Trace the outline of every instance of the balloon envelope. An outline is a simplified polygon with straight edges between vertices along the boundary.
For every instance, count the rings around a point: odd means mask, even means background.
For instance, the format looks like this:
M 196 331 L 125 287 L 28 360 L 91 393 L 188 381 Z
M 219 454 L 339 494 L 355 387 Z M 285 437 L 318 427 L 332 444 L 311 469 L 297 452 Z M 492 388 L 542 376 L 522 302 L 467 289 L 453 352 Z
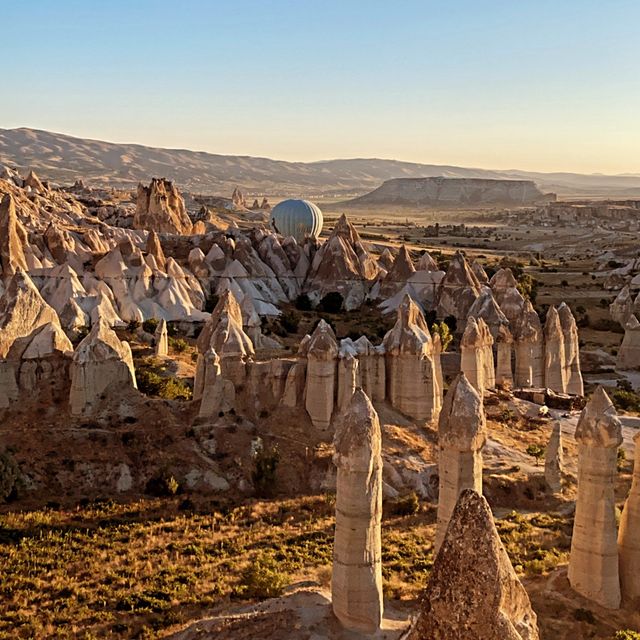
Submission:
M 288 199 L 277 204 L 271 211 L 270 225 L 276 232 L 284 236 L 293 236 L 298 243 L 302 243 L 306 237 L 318 237 L 322 229 L 323 223 L 323 215 L 318 206 L 306 200 Z

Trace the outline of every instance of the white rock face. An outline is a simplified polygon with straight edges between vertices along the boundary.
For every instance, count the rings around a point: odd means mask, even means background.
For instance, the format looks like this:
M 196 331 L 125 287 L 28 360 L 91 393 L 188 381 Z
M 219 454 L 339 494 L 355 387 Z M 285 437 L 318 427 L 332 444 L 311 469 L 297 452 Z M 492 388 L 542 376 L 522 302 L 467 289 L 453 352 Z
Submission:
M 495 373 L 493 353 L 493 339 L 488 327 L 482 318 L 477 319 L 470 315 L 461 341 L 461 369 L 471 384 L 482 395 L 486 389 L 495 387 Z
M 166 319 L 165 321 L 163 317 L 159 322 L 154 334 L 154 351 L 157 356 L 168 356 L 168 336 Z
M 565 340 L 564 335 L 557 310 L 552 305 L 548 310 L 544 329 L 545 377 L 545 386 L 550 389 L 558 393 L 566 393 L 566 383 L 565 376 L 567 372 L 565 352 Z
M 358 359 L 358 380 L 359 384 L 370 399 L 374 402 L 379 402 L 385 400 L 386 390 L 386 378 L 384 349 L 382 345 L 376 347 L 364 336 L 362 336 L 353 343 Z
M 554 493 L 562 493 L 562 480 L 564 463 L 563 462 L 563 444 L 561 426 L 560 420 L 554 422 L 551 436 L 545 452 L 545 469 L 544 474 L 547 487 Z
M 612 403 L 602 387 L 598 387 L 582 412 L 576 430 L 575 436 L 579 446 L 578 471 L 578 489 L 568 574 L 569 581 L 575 591 L 606 608 L 617 609 L 621 601 L 614 488 L 617 471 L 617 450 L 622 442 L 621 425 Z
M 320 320 L 308 344 L 307 357 L 305 408 L 311 419 L 314 426 L 319 429 L 327 429 L 330 425 L 334 407 L 334 400 L 336 392 L 338 347 L 334 332 L 324 320 Z
M 472 489 L 482 494 L 482 455 L 481 450 L 486 440 L 486 421 L 483 406 L 482 398 L 476 389 L 469 382 L 464 373 L 460 373 L 452 383 L 445 397 L 439 421 L 438 434 L 439 466 L 439 495 L 435 549 L 439 549 L 445 535 L 450 518 L 461 492 L 465 489 Z
M 104 321 L 100 320 L 78 346 L 74 353 L 71 368 L 70 411 L 74 416 L 91 415 L 95 411 L 102 395 L 108 387 L 115 384 L 136 387 L 135 371 L 129 343 L 120 341 L 115 333 Z
M 526 301 L 524 309 L 514 337 L 516 366 L 515 373 L 515 386 L 520 387 L 542 387 L 544 383 L 544 345 L 542 328 L 539 318 L 530 301 Z
M 621 290 L 613 302 L 609 306 L 610 315 L 612 319 L 620 324 L 624 327 L 628 321 L 634 309 L 634 303 L 630 288 L 627 284 Z
M 436 313 L 439 318 L 444 318 L 448 316 L 455 316 L 459 327 L 464 326 L 470 309 L 480 295 L 481 286 L 462 253 L 457 252 L 451 260 L 445 276 L 440 285 Z
M 6 357 L 10 347 L 17 338 L 28 336 L 37 328 L 46 324 L 51 323 L 60 327 L 60 322 L 55 310 L 46 303 L 28 275 L 21 268 L 17 268 L 16 272 L 11 278 L 6 289 L 0 298 L 0 357 Z
M 565 369 L 566 392 L 575 395 L 584 395 L 583 379 L 580 365 L 579 342 L 577 326 L 575 319 L 570 309 L 563 301 L 558 307 L 558 313 L 564 337 Z
M 6 280 L 15 274 L 17 269 L 27 270 L 27 261 L 25 257 L 24 247 L 27 241 L 26 233 L 18 219 L 14 200 L 10 194 L 6 194 L 0 200 L 0 263 L 2 279 Z
M 620 370 L 636 370 L 640 369 L 640 323 L 633 313 L 625 325 L 625 334 L 617 355 L 616 368 Z
M 634 436 L 635 448 L 633 480 L 629 495 L 625 503 L 620 522 L 620 528 L 618 536 L 619 564 L 622 600 L 632 606 L 640 596 L 640 432 Z
M 497 271 L 491 279 L 489 285 L 492 290 L 494 298 L 502 311 L 509 322 L 511 332 L 514 333 L 525 308 L 525 300 L 517 288 L 517 282 L 510 268 L 505 268 Z
M 361 389 L 357 389 L 336 428 L 334 443 L 335 447 L 334 461 L 337 467 L 336 500 L 336 518 L 332 583 L 332 602 L 335 615 L 345 629 L 371 634 L 380 628 L 383 612 L 381 554 L 382 482 L 381 430 L 378 417 L 370 401 Z
M 199 413 L 199 418 L 217 418 L 220 412 L 225 412 L 229 411 L 234 407 L 235 397 L 235 389 L 232 382 L 223 378 L 219 358 L 215 351 L 211 348 L 204 356 L 204 363 L 205 377 Z
M 500 329 L 496 338 L 496 384 L 509 385 L 513 385 L 512 353 L 513 349 L 513 338 L 508 328 L 503 325 Z
M 479 296 L 470 308 L 468 314 L 478 319 L 483 319 L 489 327 L 492 337 L 496 338 L 501 328 L 510 325 L 508 320 L 493 297 L 491 289 L 484 285 Z
M 176 187 L 169 180 L 153 178 L 148 188 L 139 183 L 138 187 L 136 211 L 133 222 L 134 228 L 152 230 L 161 233 L 190 234 L 192 229 L 192 224 L 187 214 L 184 200 Z
M 416 420 L 429 421 L 436 419 L 442 402 L 442 390 L 438 379 L 439 353 L 435 352 L 433 341 L 422 313 L 416 304 L 408 295 L 398 308 L 396 324 L 386 335 L 383 341 L 386 358 L 387 399 L 398 410 Z
M 356 354 L 349 350 L 345 352 L 341 346 L 338 359 L 338 372 L 337 407 L 339 411 L 344 411 L 349 405 L 354 392 L 358 386 L 359 376 L 359 363 Z

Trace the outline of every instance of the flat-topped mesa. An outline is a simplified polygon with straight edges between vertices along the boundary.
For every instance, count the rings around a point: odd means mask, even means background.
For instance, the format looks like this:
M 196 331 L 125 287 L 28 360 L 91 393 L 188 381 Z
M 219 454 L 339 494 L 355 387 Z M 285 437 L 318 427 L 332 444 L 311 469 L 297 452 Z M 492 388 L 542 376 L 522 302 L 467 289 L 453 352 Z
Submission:
M 558 393 L 566 393 L 566 373 L 565 340 L 558 312 L 552 305 L 548 310 L 544 327 L 544 374 L 545 387 L 550 389 Z
M 446 394 L 440 415 L 438 429 L 439 471 L 439 495 L 435 549 L 439 548 L 445 535 L 450 518 L 461 491 L 468 488 L 482 493 L 482 455 L 481 450 L 486 440 L 486 420 L 484 412 L 482 398 L 476 389 L 469 382 L 464 373 L 460 373 L 453 381 Z
M 19 269 L 27 270 L 27 263 L 24 252 L 24 247 L 27 242 L 27 236 L 25 231 L 18 219 L 14 200 L 10 194 L 6 194 L 0 201 L 0 263 L 1 269 L 0 273 L 3 280 L 7 280 Z
M 241 308 L 236 298 L 231 290 L 226 290 L 221 294 L 215 307 L 210 317 L 205 324 L 197 340 L 198 357 L 194 385 L 194 399 L 201 398 L 205 377 L 206 377 L 204 356 L 212 347 L 220 358 L 223 377 L 231 381 L 237 387 L 244 383 L 246 375 L 246 363 L 254 357 L 254 347 L 250 337 L 244 332 Z
M 520 387 L 542 387 L 544 383 L 544 355 L 543 334 L 541 322 L 530 301 L 527 300 L 515 336 L 515 386 Z
M 349 311 L 361 306 L 369 290 L 371 284 L 380 272 L 377 262 L 364 246 L 354 226 L 342 215 L 328 238 L 317 251 L 314 256 L 303 288 L 315 304 L 327 294 L 333 292 L 339 293 L 343 296 L 345 310 Z
M 566 392 L 573 395 L 584 395 L 584 387 L 580 364 L 579 345 L 579 339 L 577 327 L 575 319 L 568 305 L 564 301 L 557 307 L 564 338 L 565 366 L 565 372 Z
M 525 299 L 519 291 L 517 287 L 518 284 L 510 268 L 502 268 L 497 271 L 489 281 L 489 285 L 496 301 L 509 322 L 512 333 L 517 326 L 525 306 Z
M 451 261 L 439 288 L 436 312 L 439 318 L 444 318 L 451 315 L 456 318 L 459 327 L 464 326 L 469 310 L 480 294 L 481 286 L 462 253 L 456 252 Z
M 146 244 L 146 253 L 154 259 L 157 266 L 160 270 L 165 271 L 166 269 L 166 259 L 160 240 L 156 231 L 152 229 L 149 232 Z
M 375 633 L 380 627 L 383 611 L 381 555 L 382 482 L 381 429 L 377 414 L 366 394 L 358 387 L 336 427 L 334 442 L 335 447 L 334 462 L 337 467 L 336 498 L 336 516 L 332 584 L 332 604 L 335 615 L 346 629 L 367 633 Z
M 407 640 L 539 640 L 537 617 L 533 610 L 527 593 L 519 579 L 500 540 L 488 503 L 479 493 L 467 488 L 461 493 L 454 510 L 442 545 L 434 563 L 422 601 L 421 609 L 415 624 L 407 636 Z
M 154 333 L 154 351 L 156 356 L 168 356 L 168 334 L 166 321 L 163 317 L 159 322 Z
M 497 360 L 496 363 L 496 384 L 503 385 L 513 385 L 512 355 L 513 343 L 513 337 L 507 326 L 501 326 L 495 339 Z
M 82 340 L 74 352 L 71 368 L 71 385 L 69 401 L 71 414 L 75 416 L 91 415 L 96 411 L 106 389 L 114 384 L 123 387 L 137 387 L 131 349 L 128 343 L 120 340 L 104 320 L 100 319 L 92 328 L 88 335 Z
M 636 610 L 640 593 L 640 459 L 640 431 L 634 437 L 635 447 L 633 476 L 631 488 L 623 509 L 618 537 L 619 565 L 622 600 Z
M 37 328 L 48 323 L 52 323 L 59 327 L 60 323 L 58 316 L 53 308 L 46 303 L 30 278 L 23 269 L 19 268 L 10 280 L 6 289 L 0 298 L 0 358 L 6 357 L 10 347 L 17 338 L 28 336 Z
M 614 490 L 617 471 L 617 451 L 622 442 L 621 424 L 617 416 L 613 405 L 602 387 L 598 387 L 584 408 L 579 419 L 575 434 L 579 449 L 578 458 L 578 489 L 568 574 L 569 581 L 573 589 L 585 597 L 605 607 L 615 609 L 621 604 Z
M 184 200 L 177 188 L 172 182 L 163 178 L 153 178 L 148 188 L 140 183 L 138 184 L 136 210 L 133 221 L 133 228 L 138 229 L 151 230 L 161 233 L 179 234 L 184 235 L 191 233 L 192 223 L 186 211 Z
M 439 353 L 436 353 L 425 319 L 420 309 L 409 295 L 405 296 L 397 311 L 397 319 L 395 325 L 385 336 L 383 343 L 385 350 L 387 398 L 394 408 L 416 420 L 429 421 L 435 420 L 442 402 L 441 396 L 442 392 L 437 373 Z
M 380 287 L 380 297 L 387 298 L 393 296 L 404 287 L 407 281 L 416 270 L 410 255 L 405 245 L 402 245 L 387 274 L 382 281 Z
M 321 319 L 312 334 L 306 352 L 307 360 L 305 406 L 314 427 L 324 430 L 330 426 L 334 405 L 336 390 L 338 346 L 335 335 L 330 325 Z
M 563 451 L 561 423 L 558 419 L 553 424 L 553 428 L 545 454 L 545 468 L 544 472 L 545 482 L 548 488 L 554 493 L 562 493 L 562 480 L 564 464 L 563 463 Z
M 632 313 L 625 326 L 625 333 L 617 355 L 616 368 L 620 370 L 640 370 L 640 323 L 635 315 Z

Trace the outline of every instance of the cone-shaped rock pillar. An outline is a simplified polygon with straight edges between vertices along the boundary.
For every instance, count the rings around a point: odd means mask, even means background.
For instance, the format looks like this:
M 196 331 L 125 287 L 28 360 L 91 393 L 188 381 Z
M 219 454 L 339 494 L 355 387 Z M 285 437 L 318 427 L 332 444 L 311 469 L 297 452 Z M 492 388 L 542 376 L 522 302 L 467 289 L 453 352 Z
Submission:
M 383 610 L 381 556 L 382 472 L 381 443 L 381 431 L 378 417 L 370 401 L 362 389 L 357 388 L 336 429 L 334 461 L 337 467 L 336 516 L 332 584 L 332 599 L 334 613 L 346 629 L 373 634 L 380 627 Z
M 439 497 L 435 546 L 436 550 L 440 547 L 452 513 L 461 491 L 468 488 L 482 493 L 482 457 L 481 450 L 486 440 L 486 422 L 481 395 L 470 383 L 464 373 L 460 373 L 452 383 L 445 397 L 439 420 L 438 438 L 439 458 Z
M 489 505 L 480 494 L 467 488 L 459 497 L 440 550 L 436 558 L 422 602 L 421 610 L 414 626 L 407 636 L 407 640 L 538 640 L 537 618 L 526 591 L 519 580 L 498 535 Z
M 602 387 L 598 387 L 583 410 L 578 423 L 575 436 L 579 446 L 578 471 L 578 493 L 576 505 L 568 578 L 574 590 L 604 607 L 615 609 L 620 606 L 620 589 L 614 488 L 617 469 L 617 450 L 622 442 L 621 425 L 612 403 Z

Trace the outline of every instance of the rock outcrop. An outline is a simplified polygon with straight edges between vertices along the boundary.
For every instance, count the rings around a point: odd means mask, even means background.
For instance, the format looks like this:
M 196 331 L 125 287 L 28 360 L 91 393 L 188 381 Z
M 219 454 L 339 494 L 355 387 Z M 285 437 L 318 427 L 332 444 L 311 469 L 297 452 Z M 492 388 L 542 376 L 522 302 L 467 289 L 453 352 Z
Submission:
M 402 245 L 388 272 L 381 283 L 379 295 L 384 298 L 391 297 L 401 290 L 407 281 L 416 271 L 409 253 L 405 245 Z
M 553 424 L 553 429 L 545 453 L 545 469 L 544 471 L 545 483 L 552 493 L 562 493 L 562 488 L 563 470 L 564 466 L 563 459 L 563 443 L 561 425 L 561 421 L 557 420 Z
M 635 448 L 633 477 L 631 488 L 622 512 L 618 537 L 619 563 L 620 579 L 622 600 L 636 611 L 640 595 L 640 432 L 634 436 Z
M 235 388 L 232 382 L 223 378 L 220 364 L 220 360 L 214 349 L 210 348 L 208 352 L 203 355 L 205 376 L 202 392 L 202 397 L 199 410 L 199 418 L 218 418 L 220 412 L 225 412 L 229 411 L 234 407 L 235 397 Z
M 168 337 L 167 324 L 165 320 L 161 319 L 158 324 L 154 333 L 154 351 L 156 356 L 168 356 Z
M 625 326 L 625 333 L 621 344 L 618 350 L 616 362 L 616 368 L 620 370 L 636 370 L 640 369 L 640 323 L 633 313 L 629 318 Z
M 378 417 L 369 399 L 361 389 L 357 389 L 336 429 L 334 461 L 337 467 L 336 498 L 336 516 L 332 584 L 332 602 L 335 615 L 346 629 L 367 633 L 374 633 L 380 628 L 383 610 L 381 554 L 382 481 L 381 430 Z
M 552 306 L 548 309 L 544 330 L 544 379 L 546 387 L 558 393 L 566 393 L 566 388 L 565 374 L 566 376 L 565 342 L 564 335 L 557 310 Z
M 136 209 L 133 221 L 134 229 L 152 230 L 158 233 L 189 234 L 192 229 L 192 224 L 186 211 L 184 200 L 178 190 L 172 182 L 163 178 L 153 178 L 149 186 L 138 184 Z
M 617 450 L 622 442 L 621 425 L 612 403 L 602 387 L 598 387 L 583 410 L 577 425 L 575 436 L 578 443 L 578 489 L 568 574 L 571 585 L 578 593 L 604 607 L 616 609 L 621 603 L 614 488 L 617 470 Z
M 479 296 L 481 291 L 481 286 L 462 253 L 457 252 L 451 260 L 445 276 L 439 287 L 436 311 L 438 318 L 444 318 L 451 316 L 455 317 L 460 331 L 462 331 L 471 307 Z
M 30 335 L 35 329 L 46 324 L 51 323 L 59 327 L 60 323 L 58 316 L 53 308 L 46 303 L 31 279 L 22 269 L 18 268 L 16 272 L 12 277 L 0 299 L 0 358 L 5 357 L 14 341 L 18 338 Z
M 416 623 L 407 636 L 407 640 L 538 640 L 537 616 L 533 610 L 527 593 L 517 576 L 498 535 L 489 505 L 479 492 L 467 488 L 460 494 L 439 552 L 435 560 Z
M 501 310 L 510 323 L 510 329 L 513 334 L 517 327 L 525 307 L 525 300 L 517 287 L 518 284 L 510 268 L 502 268 L 496 272 L 490 280 L 489 285 L 492 291 L 494 297 Z
M 501 326 L 495 340 L 496 344 L 496 384 L 503 385 L 513 385 L 513 380 L 512 356 L 513 346 L 513 338 L 511 333 L 506 326 Z
M 424 316 L 414 301 L 407 294 L 398 308 L 396 324 L 385 336 L 383 343 L 385 352 L 387 395 L 388 401 L 399 411 L 417 420 L 430 421 L 437 417 L 442 401 L 442 387 L 437 374 L 439 366 L 436 361 L 440 356 L 435 350 Z
M 566 392 L 573 395 L 584 395 L 584 390 L 583 379 L 581 371 L 579 349 L 579 340 L 577 327 L 575 319 L 568 305 L 564 301 L 557 307 L 564 338 L 565 372 Z
M 613 320 L 623 326 L 625 326 L 634 310 L 634 302 L 629 285 L 625 285 L 614 300 L 609 307 L 610 315 Z
M 71 414 L 75 416 L 83 416 L 92 415 L 96 410 L 106 390 L 114 386 L 136 387 L 136 381 L 132 355 L 129 343 L 121 341 L 104 320 L 100 319 L 92 328 L 90 332 L 80 343 L 74 353 L 71 368 L 71 385 L 69 401 Z
M 452 383 L 446 394 L 439 420 L 438 433 L 439 468 L 439 494 L 435 548 L 439 549 L 444 538 L 450 518 L 460 494 L 465 489 L 472 489 L 482 494 L 482 455 L 481 450 L 486 440 L 486 422 L 481 394 L 470 384 L 464 373 L 460 373 Z
M 336 389 L 338 346 L 335 335 L 331 327 L 324 320 L 320 320 L 312 335 L 308 344 L 307 359 L 305 407 L 315 428 L 326 430 L 330 425 L 334 407 L 334 398 Z
M 6 194 L 0 201 L 0 256 L 1 276 L 3 280 L 7 280 L 14 275 L 17 269 L 27 270 L 27 264 L 23 248 L 26 243 L 26 233 L 22 227 L 18 219 L 14 200 L 10 194 Z
M 542 387 L 544 383 L 544 347 L 543 332 L 540 320 L 530 301 L 526 301 L 525 306 L 514 336 L 515 354 L 515 386 L 520 387 Z

